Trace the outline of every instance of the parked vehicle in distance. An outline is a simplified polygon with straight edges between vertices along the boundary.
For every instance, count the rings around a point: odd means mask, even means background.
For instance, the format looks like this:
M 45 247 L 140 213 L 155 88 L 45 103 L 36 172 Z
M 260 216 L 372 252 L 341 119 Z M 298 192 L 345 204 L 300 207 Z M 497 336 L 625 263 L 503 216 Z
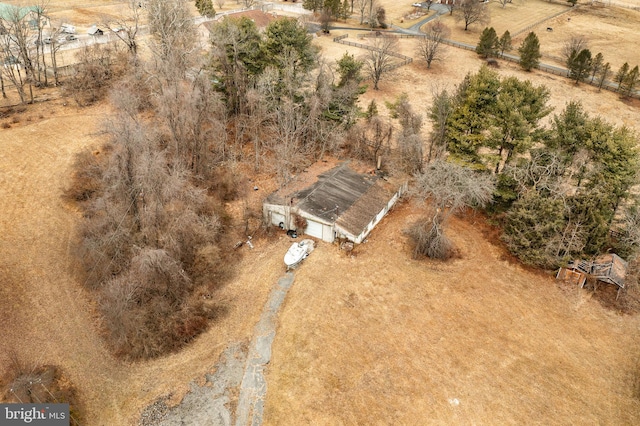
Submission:
M 77 36 L 73 34 L 69 34 L 64 38 L 68 41 L 73 41 L 77 40 Z

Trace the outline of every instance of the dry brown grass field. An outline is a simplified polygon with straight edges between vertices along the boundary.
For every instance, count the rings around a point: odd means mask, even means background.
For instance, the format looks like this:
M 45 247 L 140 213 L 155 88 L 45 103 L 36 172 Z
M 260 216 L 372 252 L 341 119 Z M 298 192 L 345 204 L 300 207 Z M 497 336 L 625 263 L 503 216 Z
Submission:
M 583 37 L 587 42 L 590 50 L 594 56 L 599 52 L 603 54 L 605 61 L 610 62 L 614 73 L 624 62 L 628 62 L 631 66 L 640 65 L 640 51 L 638 47 L 640 43 L 640 10 L 633 10 L 618 8 L 608 8 L 583 6 L 547 22 L 533 29 L 539 37 L 543 56 L 542 61 L 565 66 L 561 53 L 565 42 L 573 37 Z M 526 34 L 522 34 L 517 40 L 518 46 Z M 551 32 L 546 30 L 547 27 L 553 28 Z
M 562 4 L 548 2 L 541 0 L 515 0 L 511 3 L 507 4 L 505 8 L 496 2 L 490 2 L 487 6 L 489 7 L 491 20 L 488 26 L 493 26 L 499 36 L 507 30 L 513 35 L 527 27 L 555 14 L 569 9 L 569 7 Z M 464 24 L 455 20 L 455 17 L 451 16 L 447 13 L 440 18 L 452 31 L 451 38 L 455 40 L 472 44 L 476 44 L 485 25 L 474 24 L 469 27 L 467 31 L 464 31 Z
M 295 281 L 282 308 L 267 377 L 266 425 L 343 424 L 640 424 L 640 317 L 617 314 L 602 307 L 588 292 L 560 285 L 548 275 L 523 268 L 508 258 L 480 216 L 453 220 L 448 232 L 461 250 L 461 257 L 449 263 L 412 260 L 403 229 L 420 215 L 420 207 L 407 202 L 392 212 L 350 258 L 330 245 L 322 244 L 296 272 Z M 56 93 L 37 93 L 37 97 L 55 99 L 26 107 L 25 111 L 0 120 L 0 153 L 0 283 L 0 315 L 3 325 L 0 342 L 0 365 L 6 365 L 12 351 L 27 362 L 58 364 L 78 389 L 90 425 L 136 424 L 142 408 L 162 395 L 172 395 L 171 402 L 178 403 L 192 380 L 199 381 L 230 342 L 248 341 L 272 285 L 284 272 L 282 257 L 291 241 L 285 236 L 255 240 L 255 250 L 244 250 L 234 278 L 215 295 L 225 308 L 219 320 L 181 352 L 148 362 L 126 363 L 111 356 L 103 341 L 94 303 L 75 277 L 69 244 L 79 213 L 60 198 L 69 181 L 74 154 L 87 147 L 97 150 L 102 140 L 100 124 L 110 111 L 106 103 L 81 110 Z M 429 70 L 417 60 L 381 81 L 381 91 L 369 91 L 362 96 L 363 105 L 376 98 L 380 107 L 405 91 L 418 111 L 426 112 L 434 87 L 454 87 L 467 72 L 474 72 L 482 63 L 474 53 L 448 48 L 446 59 Z M 577 87 L 563 78 L 538 72 L 524 73 L 514 64 L 500 63 L 499 72 L 549 86 L 552 106 L 559 110 L 570 100 L 581 100 L 588 112 L 640 132 L 640 101 L 622 101 L 614 94 L 583 85 Z M 332 61 L 347 51 L 360 55 L 363 51 L 331 42 L 330 36 L 315 39 L 326 59 Z M 77 15 L 64 7 L 80 6 L 89 11 L 96 2 L 51 1 L 60 13 Z M 249 202 L 256 208 L 275 183 L 264 178 Z M 415 40 L 401 40 L 400 51 L 414 57 Z
M 462 252 L 460 259 L 445 263 L 411 260 L 404 229 L 420 215 L 410 203 L 393 211 L 368 242 L 359 247 L 354 257 L 345 256 L 336 247 L 321 245 L 299 270 L 283 309 L 267 378 L 266 425 L 405 424 L 637 424 L 640 420 L 640 402 L 636 395 L 638 354 L 632 354 L 639 341 L 638 317 L 623 317 L 603 309 L 578 288 L 561 289 L 552 277 L 529 271 L 505 259 L 503 250 L 487 241 L 481 219 L 454 220 L 449 232 Z

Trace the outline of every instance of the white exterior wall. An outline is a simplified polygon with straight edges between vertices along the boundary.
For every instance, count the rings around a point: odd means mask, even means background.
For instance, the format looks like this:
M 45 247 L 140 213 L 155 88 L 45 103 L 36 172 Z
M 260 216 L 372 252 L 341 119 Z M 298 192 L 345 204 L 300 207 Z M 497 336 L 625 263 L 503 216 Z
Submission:
M 335 235 L 334 226 L 324 225 L 323 226 L 323 235 L 322 240 L 331 243 L 335 240 Z
M 279 226 L 279 222 L 283 222 L 285 229 L 292 229 L 292 223 L 290 211 L 290 207 L 281 205 L 269 204 L 263 204 L 263 217 L 266 223 L 276 226 Z
M 311 235 L 323 240 L 323 241 L 331 243 L 334 241 L 334 224 L 329 222 L 324 221 L 314 216 L 308 214 L 304 212 L 297 210 L 293 212 L 304 218 L 309 222 L 313 222 L 317 224 L 322 228 L 317 235 Z

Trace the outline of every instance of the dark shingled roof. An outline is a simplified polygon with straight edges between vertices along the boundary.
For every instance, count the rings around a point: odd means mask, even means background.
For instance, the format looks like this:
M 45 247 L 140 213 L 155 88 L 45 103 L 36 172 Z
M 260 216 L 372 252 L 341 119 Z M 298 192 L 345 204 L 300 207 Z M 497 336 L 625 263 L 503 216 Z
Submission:
M 372 185 L 364 195 L 360 198 L 342 215 L 336 220 L 336 225 L 354 236 L 358 236 L 379 212 L 383 210 L 391 198 L 392 194 L 379 185 Z
M 293 206 L 299 211 L 316 217 L 326 223 L 334 224 L 348 233 L 357 237 L 364 231 L 369 223 L 382 211 L 393 196 L 398 190 L 399 186 L 385 181 L 372 174 L 365 174 L 357 173 L 349 167 L 347 162 L 317 175 L 317 181 L 300 190 L 302 182 L 292 182 L 293 189 L 283 188 L 271 194 L 267 199 L 267 203 Z
M 331 223 L 343 214 L 363 196 L 376 181 L 377 177 L 359 174 L 347 167 L 345 163 L 318 176 L 318 181 L 309 187 L 293 194 L 294 203 L 298 209 Z

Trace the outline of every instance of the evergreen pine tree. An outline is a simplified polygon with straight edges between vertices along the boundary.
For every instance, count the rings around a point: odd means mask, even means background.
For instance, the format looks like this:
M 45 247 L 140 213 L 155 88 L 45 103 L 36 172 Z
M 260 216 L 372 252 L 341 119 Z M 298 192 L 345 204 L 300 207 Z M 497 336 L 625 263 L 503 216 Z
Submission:
M 477 46 L 475 50 L 477 53 L 485 58 L 491 57 L 497 55 L 499 39 L 495 30 L 493 27 L 485 27 L 481 35 Z
M 501 56 L 504 56 L 504 52 L 506 51 L 510 51 L 512 48 L 512 39 L 509 31 L 507 29 L 500 38 L 498 42 L 498 47 Z
M 599 52 L 593 59 L 592 61 L 591 68 L 591 82 L 593 82 L 595 78 L 596 75 L 601 71 L 604 64 L 604 59 L 602 53 Z
M 541 57 L 539 40 L 537 36 L 534 32 L 530 32 L 525 39 L 519 49 L 520 56 L 520 63 L 521 67 L 527 71 L 529 71 L 534 68 L 538 67 L 540 57 Z
M 212 0 L 196 0 L 195 5 L 201 15 L 201 16 L 205 16 L 210 18 L 214 16 L 215 16 L 216 12 L 213 5 Z
M 627 73 L 623 82 L 622 88 L 622 92 L 624 96 L 629 97 L 633 92 L 640 78 L 638 65 L 636 65 L 631 71 Z
M 611 71 L 611 66 L 609 62 L 606 62 L 602 67 L 598 75 L 598 88 L 601 89 L 603 85 Z
M 567 62 L 569 69 L 570 76 L 577 84 L 588 76 L 591 70 L 592 63 L 591 52 L 587 49 L 583 49 L 579 52 L 574 50 L 571 54 Z
M 629 71 L 629 65 L 626 61 L 621 68 L 618 71 L 615 78 L 615 82 L 618 83 L 618 90 L 620 90 L 623 83 Z

